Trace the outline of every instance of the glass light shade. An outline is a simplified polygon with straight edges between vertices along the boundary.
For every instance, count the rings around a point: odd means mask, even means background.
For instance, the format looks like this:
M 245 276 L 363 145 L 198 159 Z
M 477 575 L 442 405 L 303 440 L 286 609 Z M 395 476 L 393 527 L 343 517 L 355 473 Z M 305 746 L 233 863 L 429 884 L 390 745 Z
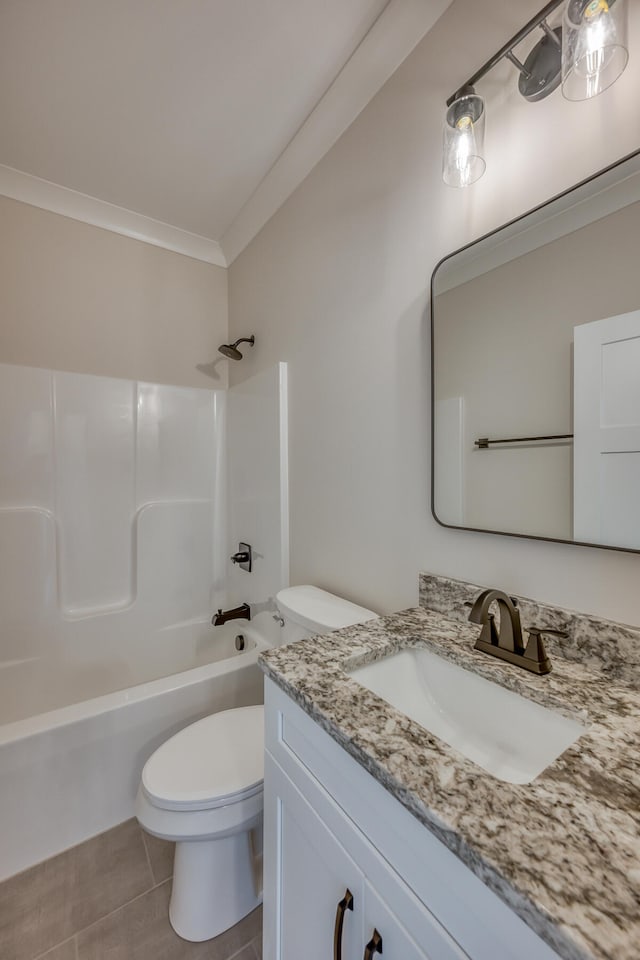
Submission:
M 443 179 L 446 184 L 455 187 L 466 187 L 480 178 L 485 171 L 486 165 L 484 157 L 484 138 L 485 112 L 483 99 L 474 93 L 460 97 L 452 103 L 447 112 L 444 126 L 443 149 Z
M 627 24 L 627 0 L 568 0 L 563 17 L 562 90 L 564 98 L 575 101 L 588 99 L 597 95 L 613 84 L 625 69 L 628 59 Z

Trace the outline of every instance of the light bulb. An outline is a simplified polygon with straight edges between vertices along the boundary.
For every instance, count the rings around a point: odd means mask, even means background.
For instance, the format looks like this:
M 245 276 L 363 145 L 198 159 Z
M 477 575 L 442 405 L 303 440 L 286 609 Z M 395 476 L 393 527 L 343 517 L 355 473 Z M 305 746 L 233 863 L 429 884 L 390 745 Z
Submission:
M 622 73 L 629 58 L 626 42 L 626 0 L 568 0 L 563 27 L 563 75 L 562 86 L 564 97 L 573 100 L 588 99 L 597 95 L 611 85 Z
M 481 98 L 472 93 L 453 102 L 447 113 L 444 129 L 443 152 L 443 179 L 449 186 L 467 187 L 482 176 L 486 166 L 483 155 L 484 117 L 484 104 Z
M 593 0 L 588 5 L 584 14 L 584 25 L 577 45 L 575 69 L 583 76 L 589 79 L 595 78 L 606 65 L 611 58 L 617 39 L 615 24 L 612 19 L 606 0 Z

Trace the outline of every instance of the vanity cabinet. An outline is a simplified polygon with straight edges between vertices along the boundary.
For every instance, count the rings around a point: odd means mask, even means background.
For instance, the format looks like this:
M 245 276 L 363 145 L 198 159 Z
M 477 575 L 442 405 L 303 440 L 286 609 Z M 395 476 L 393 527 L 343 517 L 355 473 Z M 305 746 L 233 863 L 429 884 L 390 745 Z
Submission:
M 473 874 L 461 861 L 415 818 L 268 678 L 265 684 L 265 733 L 264 960 L 375 960 L 419 960 L 557 960 L 557 954 Z
M 373 960 L 377 953 L 406 960 L 464 960 L 465 955 L 418 902 L 409 890 L 382 861 L 376 864 L 375 877 L 376 886 L 349 854 L 348 849 L 335 835 L 336 818 L 345 819 L 343 813 L 337 809 L 328 814 L 328 823 L 320 817 L 273 759 L 269 758 L 268 786 L 277 795 L 275 825 L 280 864 L 276 893 L 280 927 L 277 947 L 265 950 L 265 956 L 286 960 L 313 960 L 361 958 Z M 408 918 L 407 927 L 391 907 L 397 905 Z M 421 937 L 419 946 L 411 936 Z M 342 826 L 348 831 L 350 826 L 346 821 Z

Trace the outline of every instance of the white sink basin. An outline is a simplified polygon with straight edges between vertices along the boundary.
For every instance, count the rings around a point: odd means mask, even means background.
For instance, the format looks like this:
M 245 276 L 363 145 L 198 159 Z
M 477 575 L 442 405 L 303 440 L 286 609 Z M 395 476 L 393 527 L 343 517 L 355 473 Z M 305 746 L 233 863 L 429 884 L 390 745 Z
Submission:
M 500 780 L 512 783 L 529 783 L 584 733 L 586 725 L 526 699 L 423 648 L 404 649 L 384 659 L 347 671 L 355 680 Z

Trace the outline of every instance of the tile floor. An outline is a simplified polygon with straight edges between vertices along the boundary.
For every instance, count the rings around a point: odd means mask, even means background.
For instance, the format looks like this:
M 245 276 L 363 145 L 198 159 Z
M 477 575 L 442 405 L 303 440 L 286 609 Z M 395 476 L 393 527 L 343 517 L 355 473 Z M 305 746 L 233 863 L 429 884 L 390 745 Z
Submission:
M 5 960 L 232 960 L 261 960 L 261 933 L 262 913 L 260 908 L 219 937 L 201 944 L 192 944 L 180 939 L 171 928 L 168 919 L 173 853 L 173 845 L 145 834 L 135 820 L 130 820 L 0 884 L 0 959 Z

